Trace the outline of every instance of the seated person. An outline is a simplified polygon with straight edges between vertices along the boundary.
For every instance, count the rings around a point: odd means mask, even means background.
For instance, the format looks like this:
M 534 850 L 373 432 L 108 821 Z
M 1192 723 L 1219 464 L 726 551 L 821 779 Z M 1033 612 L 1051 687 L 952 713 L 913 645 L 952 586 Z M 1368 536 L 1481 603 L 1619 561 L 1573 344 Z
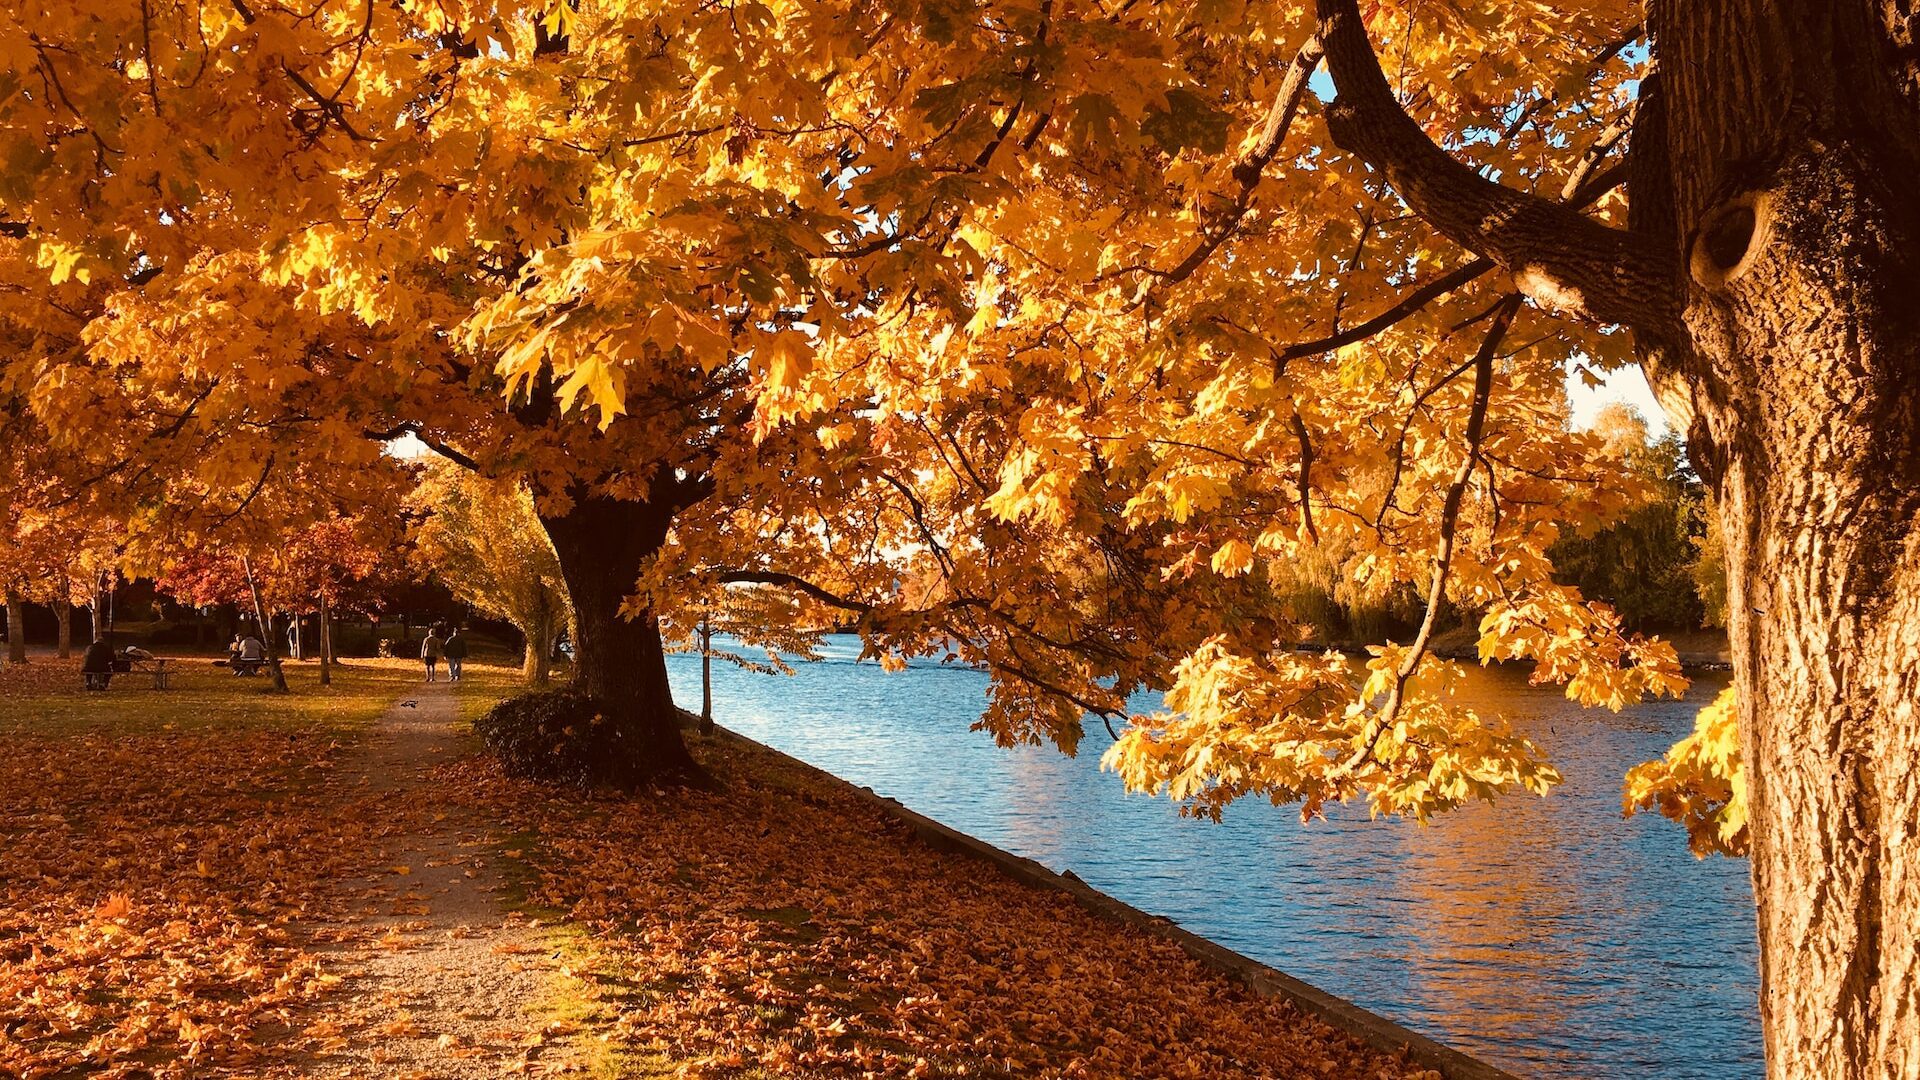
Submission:
M 264 642 L 254 634 L 248 633 L 239 641 L 238 654 L 233 666 L 237 674 L 254 674 L 265 659 L 265 649 Z
M 113 647 L 103 638 L 96 638 L 83 653 L 82 671 L 86 690 L 107 690 L 112 675 L 115 656 Z

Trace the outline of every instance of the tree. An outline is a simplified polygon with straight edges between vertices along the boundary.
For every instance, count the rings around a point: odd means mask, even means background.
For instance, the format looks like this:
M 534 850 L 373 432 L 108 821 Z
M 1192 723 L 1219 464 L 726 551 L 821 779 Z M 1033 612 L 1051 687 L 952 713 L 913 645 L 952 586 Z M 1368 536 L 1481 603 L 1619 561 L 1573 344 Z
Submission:
M 201 546 L 171 555 L 156 576 L 156 587 L 195 607 L 228 602 L 253 612 L 276 672 L 278 659 L 271 619 L 282 612 L 297 620 L 304 613 L 317 610 L 324 616 L 319 652 L 322 685 L 330 684 L 333 653 L 327 630 L 334 612 L 373 609 L 378 603 L 379 589 L 370 587 L 392 574 L 393 528 L 385 523 L 394 519 L 391 513 L 373 513 L 353 518 L 335 516 L 312 522 L 268 550 L 253 552 L 218 546 Z
M 448 464 L 429 469 L 411 498 L 421 516 L 414 532 L 416 561 L 437 577 L 460 599 L 485 613 L 511 622 L 525 637 L 523 672 L 528 682 L 541 687 L 549 682 L 550 659 L 559 636 L 572 619 L 565 583 L 555 554 L 528 492 L 517 487 L 485 479 Z
M 1641 473 L 1649 501 L 1606 529 L 1561 539 L 1549 552 L 1558 579 L 1578 586 L 1584 594 L 1607 600 L 1631 629 L 1693 630 L 1703 625 L 1707 614 L 1697 590 L 1697 577 L 1711 580 L 1712 568 L 1699 566 L 1703 551 L 1702 499 L 1699 482 L 1685 465 L 1683 448 L 1672 434 L 1648 443 L 1646 423 L 1621 405 L 1612 403 L 1595 418 L 1594 430 L 1619 447 L 1619 452 Z
M 1320 0 L 1321 31 L 1339 96 L 1328 116 L 1334 141 L 1378 167 L 1412 208 L 1446 236 L 1490 258 L 1541 303 L 1633 329 L 1641 360 L 1667 408 L 1688 426 L 1691 453 L 1716 491 L 1729 566 L 1730 614 L 1762 948 L 1763 1017 L 1772 1076 L 1912 1076 L 1920 1073 L 1920 884 L 1911 872 L 1908 840 L 1920 798 L 1913 748 L 1920 737 L 1920 553 L 1913 545 L 1920 478 L 1920 359 L 1911 307 L 1920 219 L 1898 185 L 1920 161 L 1920 102 L 1905 13 L 1891 3 L 1655 5 L 1649 44 L 1660 73 L 1640 92 L 1632 146 L 1631 217 L 1626 230 L 1602 226 L 1472 174 L 1431 144 L 1390 93 L 1352 0 Z
M 71 656 L 72 609 L 77 605 L 92 605 L 100 583 L 117 580 L 121 524 L 83 507 L 63 503 L 59 479 L 36 448 L 34 426 L 18 415 L 0 419 L 0 434 L 12 451 L 0 465 L 0 583 L 5 589 L 10 663 L 25 663 L 24 606 L 32 602 L 51 608 L 57 624 L 57 655 L 64 660 Z
M 290 523 L 325 512 L 319 493 L 369 471 L 383 441 L 414 433 L 452 461 L 533 491 L 576 604 L 579 679 L 636 733 L 645 771 L 691 772 L 670 700 L 655 613 L 621 618 L 623 604 L 676 518 L 712 496 L 722 472 L 750 483 L 779 483 L 776 447 L 748 425 L 760 386 L 791 375 L 798 331 L 782 284 L 822 236 L 822 222 L 765 218 L 776 193 L 754 195 L 660 137 L 647 155 L 615 145 L 634 111 L 675 110 L 698 98 L 705 73 L 670 58 L 661 66 L 601 36 L 598 55 L 570 48 L 569 15 L 508 3 L 480 12 L 375 5 L 349 19 L 333 8 L 303 15 L 272 5 L 98 4 L 63 10 L 35 24 L 56 60 L 43 68 L 33 47 L 9 59 L 38 89 L 10 100 L 0 121 L 19 156 L 4 211 L 16 261 L 58 286 L 89 281 L 105 294 L 78 320 L 87 331 L 10 356 L 11 382 L 102 478 L 137 481 L 176 541 L 242 513 Z M 645 284 L 655 316 L 635 323 L 631 295 L 607 290 L 621 324 L 581 306 L 564 335 L 538 323 L 566 298 L 565 265 L 611 239 L 619 253 L 669 259 L 682 268 Z M 602 97 L 574 94 L 605 62 L 649 66 L 665 78 Z M 621 343 L 618 355 L 576 364 L 573 327 Z M 761 71 L 798 89 L 774 55 L 737 57 L 743 81 Z M 196 135 L 243 112 L 258 120 L 228 143 Z M 101 441 L 100 416 L 119 413 L 142 421 Z M 691 5 L 683 14 L 716 33 L 732 19 Z M 92 157 L 65 151 L 78 111 Z M 663 232 L 682 199 L 710 207 Z M 657 165 L 673 179 L 636 189 L 629 179 Z M 716 97 L 699 111 L 725 119 L 736 103 Z M 131 176 L 158 177 L 163 194 L 125 186 Z M 575 402 L 599 406 L 598 426 L 568 410 Z M 127 70 L 141 73 L 146 93 L 128 96 Z M 430 212 L 392 214 L 396 197 Z M 827 161 L 825 140 L 811 139 L 808 152 Z M 652 365 L 631 378 L 612 365 Z
M 1523 659 L 1582 702 L 1615 705 L 1682 686 L 1672 649 L 1553 576 L 1552 544 L 1617 520 L 1646 495 L 1629 460 L 1566 423 L 1565 368 L 1643 365 L 1714 497 L 1727 559 L 1740 756 L 1760 918 L 1769 1066 L 1776 1077 L 1920 1075 L 1920 884 L 1902 851 L 1916 813 L 1920 612 L 1912 307 L 1914 74 L 1905 8 L 1889 3 L 1434 5 L 1109 5 L 1063 0 L 875 5 L 849 0 L 713 6 L 692 0 L 337 6 L 89 0 L 6 26 L 1 202 L 12 278 L 93 283 L 75 328 L 8 355 L 9 378 L 51 428 L 97 431 L 101 414 L 135 418 L 94 452 L 117 480 L 196 487 L 206 500 L 149 500 L 178 532 L 265 500 L 293 514 L 327 485 L 374 473 L 377 439 L 414 431 L 450 458 L 531 490 L 578 612 L 581 680 L 639 732 L 653 769 L 687 767 L 665 685 L 659 626 L 715 585 L 782 591 L 856 621 L 876 654 L 951 653 L 994 673 L 984 724 L 999 739 L 1077 746 L 1086 715 L 1126 724 L 1107 759 L 1126 781 L 1210 814 L 1249 794 L 1317 810 L 1341 798 L 1412 816 L 1556 779 L 1537 747 L 1463 708 L 1429 644 L 1444 609 L 1479 609 L 1482 657 Z M 1359 680 L 1333 659 L 1303 655 L 1274 572 L 1314 557 L 1366 588 L 1425 596 L 1411 641 L 1380 643 Z M 1126 718 L 1128 692 L 1166 688 L 1169 712 Z M 1719 739 L 1682 777 L 1733 765 Z

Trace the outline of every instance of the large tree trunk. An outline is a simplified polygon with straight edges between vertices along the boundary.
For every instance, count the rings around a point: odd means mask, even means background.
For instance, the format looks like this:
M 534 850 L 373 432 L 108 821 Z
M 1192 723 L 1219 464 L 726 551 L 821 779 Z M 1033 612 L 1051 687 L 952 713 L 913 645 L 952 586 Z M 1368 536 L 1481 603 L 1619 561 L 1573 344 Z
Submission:
M 1909 64 L 1911 33 L 1892 2 L 1671 1 L 1653 10 L 1660 81 L 1646 94 L 1634 136 L 1633 227 L 1676 255 L 1684 312 L 1680 331 L 1642 335 L 1648 370 L 1669 411 L 1690 422 L 1692 456 L 1715 487 L 1729 566 L 1729 615 L 1749 786 L 1753 872 L 1761 951 L 1761 1008 L 1770 1076 L 1778 1080 L 1913 1080 L 1920 1077 L 1920 596 L 1920 204 L 1911 188 L 1920 171 L 1920 121 Z
M 578 495 L 566 515 L 541 517 L 557 554 L 575 611 L 575 682 L 605 704 L 611 721 L 625 726 L 634 757 L 627 765 L 638 776 L 699 776 L 699 770 L 686 749 L 669 686 L 658 622 L 650 610 L 623 617 L 622 608 L 635 589 L 643 564 L 663 546 L 673 511 L 655 504 Z
M 1368 160 L 1436 230 L 1484 255 L 1538 302 L 1633 327 L 1647 373 L 1669 414 L 1688 429 L 1693 461 L 1715 488 L 1730 565 L 1730 624 L 1746 767 L 1769 1075 L 1779 1080 L 1920 1080 L 1920 613 L 1920 198 L 1920 19 L 1911 0 L 1649 0 L 1645 19 L 1658 72 L 1642 80 L 1630 144 L 1629 229 L 1623 232 L 1479 175 L 1429 140 L 1380 72 L 1357 0 L 1318 0 L 1320 38 L 1339 93 L 1323 115 L 1336 143 Z
M 523 663 L 523 676 L 528 684 L 537 687 L 546 687 L 549 683 L 550 662 L 558 632 L 558 614 L 545 587 L 537 587 L 533 610 L 528 613 L 522 630 L 525 640 Z
M 65 660 L 71 658 L 72 630 L 72 618 L 73 606 L 65 595 L 63 582 L 63 592 L 52 603 L 57 622 L 57 654 L 60 659 Z
M 10 587 L 5 594 L 6 617 L 7 621 L 8 659 L 11 664 L 26 664 L 28 659 L 26 646 L 24 622 L 24 599 Z

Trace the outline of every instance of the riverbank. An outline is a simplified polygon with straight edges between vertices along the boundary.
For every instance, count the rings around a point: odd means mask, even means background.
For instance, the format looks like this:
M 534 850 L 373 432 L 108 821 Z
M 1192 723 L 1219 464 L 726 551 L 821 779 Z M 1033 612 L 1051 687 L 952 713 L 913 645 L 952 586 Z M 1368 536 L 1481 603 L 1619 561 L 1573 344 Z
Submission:
M 414 664 L 354 662 L 321 689 L 311 666 L 290 666 L 290 696 L 194 663 L 171 692 L 118 684 L 104 695 L 80 691 L 76 665 L 42 657 L 0 674 L 0 1073 L 31 1077 L 465 1077 L 520 1072 L 638 1078 L 899 1077 L 1311 1077 L 1380 1080 L 1434 1075 L 1200 965 L 1173 943 L 1084 910 L 1065 894 L 1017 883 L 972 858 L 934 849 L 896 818 L 801 766 L 743 745 L 700 741 L 696 751 L 722 781 L 720 791 L 598 797 L 504 779 L 459 727 L 488 701 L 516 688 L 511 672 L 474 666 L 460 688 L 420 686 Z
M 1570 703 L 1561 687 L 1532 685 L 1521 665 L 1463 665 L 1463 699 L 1481 716 L 1506 718 L 1544 746 L 1567 780 L 1546 799 L 1518 796 L 1436 817 L 1429 826 L 1370 818 L 1362 806 L 1331 807 L 1327 819 L 1301 824 L 1296 808 L 1237 804 L 1220 824 L 1179 818 L 1165 799 L 1131 796 L 1098 764 L 1106 732 L 1092 723 L 1077 757 L 1043 747 L 1001 748 L 970 727 L 987 689 L 987 677 L 926 660 L 897 673 L 859 660 L 861 642 L 836 636 L 823 643 L 820 663 L 795 664 L 793 675 L 762 675 L 717 665 L 713 690 L 716 715 L 731 728 L 1005 850 L 1079 876 L 1094 888 L 1521 1076 L 1574 1077 L 1645 1075 L 1675 1080 L 1721 1080 L 1762 1075 L 1751 902 L 1744 862 L 1693 859 L 1681 831 L 1662 818 L 1620 817 L 1621 777 L 1631 766 L 1658 756 L 1693 727 L 1694 715 L 1726 682 L 1725 676 L 1702 672 L 1685 699 L 1658 699 L 1615 713 Z M 700 698 L 699 658 L 673 656 L 668 664 L 678 700 Z M 1158 703 L 1144 694 L 1135 707 L 1150 712 Z
M 589 972 L 624 1044 L 691 1075 L 1182 1077 L 1438 1077 L 1198 963 L 1173 942 L 1086 911 L 1068 895 L 1017 882 L 972 857 L 935 850 L 898 817 L 796 763 L 742 742 L 695 739 L 695 753 L 721 781 L 717 792 L 677 792 L 662 798 L 577 798 L 543 786 L 505 779 L 484 759 L 470 759 L 442 771 L 438 783 L 466 806 L 494 809 L 523 832 L 527 903 L 584 930 L 578 970 Z
M 1660 634 L 1656 635 L 1673 645 L 1683 669 L 1690 671 L 1723 671 L 1732 669 L 1730 646 L 1725 632 L 1716 628 Z M 1479 664 L 1478 635 L 1472 628 L 1463 626 L 1436 633 L 1429 647 L 1433 655 L 1469 663 Z M 1334 649 L 1354 655 L 1367 655 L 1367 643 L 1351 642 L 1332 645 Z M 1524 667 L 1531 667 L 1531 661 L 1516 661 Z

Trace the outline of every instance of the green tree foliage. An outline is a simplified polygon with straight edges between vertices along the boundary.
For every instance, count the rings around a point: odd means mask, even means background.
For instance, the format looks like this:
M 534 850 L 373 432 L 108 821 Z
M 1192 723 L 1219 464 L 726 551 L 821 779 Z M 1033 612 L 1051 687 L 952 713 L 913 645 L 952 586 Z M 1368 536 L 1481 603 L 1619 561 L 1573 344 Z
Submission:
M 1608 440 L 1645 482 L 1645 502 L 1608 527 L 1565 536 L 1549 552 L 1559 581 L 1612 605 L 1628 628 L 1637 631 L 1697 629 L 1706 623 L 1707 611 L 1696 588 L 1706 521 L 1701 483 L 1687 464 L 1683 444 L 1671 434 L 1650 441 L 1644 419 L 1618 404 L 1605 407 L 1596 419 L 1594 431 Z

